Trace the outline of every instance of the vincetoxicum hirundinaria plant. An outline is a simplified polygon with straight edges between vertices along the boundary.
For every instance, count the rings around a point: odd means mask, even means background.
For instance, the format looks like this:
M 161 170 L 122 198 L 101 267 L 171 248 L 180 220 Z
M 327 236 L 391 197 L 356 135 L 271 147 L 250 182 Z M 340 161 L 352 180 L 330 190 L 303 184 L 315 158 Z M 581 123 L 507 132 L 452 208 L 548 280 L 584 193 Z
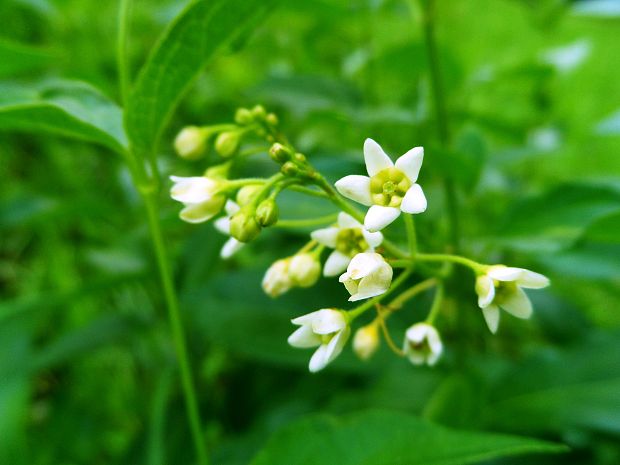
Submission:
M 416 146 L 393 161 L 376 141 L 367 138 L 362 146 L 367 175 L 352 174 L 340 179 L 333 186 L 313 166 L 305 155 L 297 151 L 279 131 L 277 117 L 259 105 L 251 109 L 240 108 L 235 115 L 235 124 L 201 127 L 191 126 L 182 130 L 175 141 L 178 156 L 199 158 L 210 142 L 223 161 L 208 168 L 202 176 L 186 177 L 171 176 L 171 197 L 184 205 L 179 218 L 191 223 L 205 222 L 220 215 L 215 224 L 219 231 L 230 236 L 220 254 L 225 259 L 279 221 L 277 196 L 287 189 L 325 198 L 341 210 L 336 218 L 301 219 L 306 224 L 322 224 L 295 255 L 279 259 L 266 271 L 262 284 L 264 291 L 274 299 L 295 287 L 309 287 L 315 284 L 322 274 L 327 278 L 338 278 L 350 295 L 349 302 L 365 301 L 354 308 L 345 311 L 338 302 L 333 308 L 319 309 L 291 320 L 298 327 L 287 340 L 292 347 L 316 349 L 310 360 L 309 369 L 312 373 L 321 370 L 339 355 L 346 344 L 359 316 L 374 308 L 378 313 L 371 322 L 358 328 L 354 333 L 353 350 L 364 361 L 371 357 L 380 344 L 380 327 L 393 351 L 416 365 L 434 365 L 441 357 L 443 345 L 435 320 L 442 307 L 446 274 L 429 266 L 431 276 L 417 283 L 410 282 L 417 263 L 455 263 L 468 267 L 475 275 L 474 285 L 482 315 L 491 332 L 497 332 L 501 309 L 518 318 L 529 318 L 533 306 L 522 288 L 542 288 L 550 283 L 545 276 L 528 270 L 499 264 L 487 265 L 459 255 L 419 253 L 412 214 L 423 214 L 427 207 L 427 199 L 417 180 L 423 163 L 424 149 Z M 389 335 L 385 320 L 411 298 L 432 287 L 436 288 L 434 301 L 424 322 L 413 322 L 405 334 L 402 350 L 397 348 Z M 243 161 L 247 155 L 261 153 L 260 148 L 239 149 L 247 136 L 265 140 L 271 146 L 266 151 L 279 168 L 270 178 L 230 179 L 231 167 Z M 406 225 L 408 247 L 405 251 L 387 238 L 389 226 L 401 215 Z M 369 208 L 363 214 L 349 200 Z M 387 297 L 399 293 L 389 304 L 382 304 Z M 323 262 L 325 249 L 331 250 Z

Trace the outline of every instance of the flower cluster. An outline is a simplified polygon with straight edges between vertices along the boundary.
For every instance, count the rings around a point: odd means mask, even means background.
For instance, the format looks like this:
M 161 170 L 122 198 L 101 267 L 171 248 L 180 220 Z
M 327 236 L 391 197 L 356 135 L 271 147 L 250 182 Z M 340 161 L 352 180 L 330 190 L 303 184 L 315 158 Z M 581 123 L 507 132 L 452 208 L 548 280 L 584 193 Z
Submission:
M 464 265 L 476 273 L 475 290 L 478 295 L 478 304 L 489 329 L 494 333 L 498 330 L 500 308 L 519 318 L 529 318 L 533 308 L 522 288 L 542 288 L 550 283 L 543 275 L 524 269 L 499 265 L 485 265 L 457 255 L 419 253 L 412 215 L 426 212 L 427 201 L 421 186 L 417 183 L 424 157 L 424 148 L 415 147 L 393 161 L 375 140 L 365 139 L 363 153 L 367 176 L 355 174 L 343 177 L 332 186 L 311 164 L 305 156 L 294 149 L 280 133 L 276 116 L 258 105 L 252 109 L 238 109 L 234 124 L 202 127 L 190 126 L 180 132 L 174 143 L 178 156 L 188 160 L 198 159 L 212 147 L 223 160 L 199 176 L 184 177 L 172 176 L 171 197 L 183 204 L 180 219 L 190 223 L 205 222 L 223 213 L 215 222 L 216 229 L 229 237 L 221 251 L 222 258 L 229 258 L 268 227 L 278 226 L 280 222 L 277 197 L 285 189 L 295 189 L 324 198 L 339 207 L 340 213 L 332 219 L 319 218 L 309 223 L 323 226 L 311 232 L 308 242 L 294 255 L 277 260 L 265 273 L 261 286 L 267 295 L 276 298 L 294 288 L 306 288 L 314 285 L 322 277 L 337 278 L 349 295 L 348 302 L 357 302 L 352 309 L 324 308 L 293 319 L 292 324 L 299 326 L 287 340 L 295 348 L 317 348 L 308 363 L 311 373 L 323 369 L 341 353 L 351 334 L 355 320 L 371 309 L 376 309 L 376 317 L 356 330 L 353 339 L 353 351 L 363 360 L 369 359 L 379 348 L 382 338 L 393 351 L 416 365 L 435 365 L 443 353 L 443 344 L 435 321 L 443 306 L 444 287 L 452 267 L 435 268 L 434 263 L 451 263 Z M 401 350 L 392 340 L 385 321 L 411 298 L 435 286 L 434 301 L 425 320 L 415 322 L 405 331 Z M 230 179 L 230 175 L 237 163 L 248 155 L 266 153 L 280 168 L 271 178 Z M 407 227 L 407 250 L 387 239 L 384 230 L 401 216 Z M 263 139 L 270 144 L 269 149 L 244 146 L 244 140 Z M 385 298 L 397 291 L 402 292 L 386 305 Z M 365 213 L 360 211 L 349 200 L 368 208 Z M 413 277 L 426 275 L 425 280 L 412 284 Z M 327 248 L 329 253 L 323 262 L 321 257 Z

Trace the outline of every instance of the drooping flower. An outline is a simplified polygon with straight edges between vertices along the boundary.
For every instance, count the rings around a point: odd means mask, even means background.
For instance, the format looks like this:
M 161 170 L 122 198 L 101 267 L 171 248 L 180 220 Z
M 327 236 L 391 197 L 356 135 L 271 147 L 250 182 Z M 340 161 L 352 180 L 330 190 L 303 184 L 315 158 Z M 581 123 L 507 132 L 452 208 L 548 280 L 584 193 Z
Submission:
M 289 336 L 288 343 L 292 346 L 298 348 L 311 348 L 318 347 L 311 358 L 309 364 L 309 368 L 310 372 L 316 372 L 322 369 L 340 354 L 350 334 L 350 328 L 347 322 L 345 314 L 341 311 L 334 309 L 322 309 L 293 319 L 291 323 L 301 326 Z
M 379 346 L 379 337 L 378 326 L 373 322 L 358 329 L 355 333 L 353 340 L 353 349 L 355 353 L 360 359 L 365 360 L 369 359 L 377 350 Z
M 227 200 L 225 206 L 226 215 L 217 219 L 214 223 L 215 228 L 223 234 L 230 236 L 231 224 L 231 217 L 241 209 L 238 204 L 231 200 Z M 224 259 L 228 259 L 244 246 L 244 244 L 233 237 L 229 237 L 229 238 L 221 249 L 220 256 Z
M 191 223 L 199 223 L 204 222 L 210 219 L 221 211 L 226 201 L 226 196 L 220 192 L 221 182 L 215 179 L 203 176 L 199 177 L 185 177 L 171 176 L 170 178 L 174 183 L 171 189 L 170 194 L 173 199 L 183 203 L 184 207 L 180 213 L 180 218 L 185 221 Z
M 364 155 L 366 167 L 369 177 L 360 175 L 349 175 L 336 182 L 335 186 L 341 194 L 353 200 L 370 207 L 365 217 L 364 225 L 368 231 L 374 232 L 382 229 L 394 221 L 399 216 L 401 212 L 413 214 L 424 212 L 427 207 L 427 201 L 420 185 L 416 183 L 423 160 L 424 151 L 422 147 L 414 147 L 399 158 L 394 163 L 378 144 L 373 139 L 366 139 L 364 146 Z
M 421 365 L 426 364 L 431 367 L 437 362 L 443 351 L 443 345 L 438 332 L 434 326 L 426 323 L 417 323 L 407 329 L 403 346 L 403 352 L 414 365 Z
M 500 308 L 518 318 L 526 319 L 532 315 L 532 304 L 522 288 L 530 288 L 534 289 L 543 288 L 549 285 L 549 279 L 543 275 L 523 268 L 509 267 L 502 265 L 494 265 L 487 268 L 486 273 L 477 276 L 475 288 L 478 295 L 478 305 L 482 310 L 487 325 L 492 333 L 497 332 L 500 316 Z
M 351 261 L 348 266 L 346 272 L 339 277 L 339 281 L 343 283 L 351 295 L 348 301 L 356 301 L 376 296 L 385 292 L 389 289 L 393 275 L 393 271 L 391 267 L 380 254 L 372 252 L 358 253 Z
M 373 252 L 375 248 L 379 246 L 384 238 L 381 232 L 370 232 L 365 229 L 362 224 L 346 213 L 342 212 L 338 214 L 337 226 L 316 230 L 311 233 L 311 237 L 319 243 L 326 246 L 334 249 L 325 263 L 323 272 L 325 276 L 335 276 L 343 272 L 347 267 L 351 260 L 356 254 L 364 252 Z

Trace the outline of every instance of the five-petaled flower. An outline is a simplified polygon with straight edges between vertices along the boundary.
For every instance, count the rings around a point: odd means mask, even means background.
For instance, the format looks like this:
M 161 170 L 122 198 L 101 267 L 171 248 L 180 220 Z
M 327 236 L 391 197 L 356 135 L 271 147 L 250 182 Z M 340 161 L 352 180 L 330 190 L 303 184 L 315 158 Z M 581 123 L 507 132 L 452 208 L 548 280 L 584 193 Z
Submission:
M 346 272 L 339 277 L 339 281 L 343 283 L 351 296 L 348 301 L 356 301 L 372 297 L 385 293 L 390 287 L 393 274 L 393 270 L 380 254 L 372 252 L 358 253 L 351 261 L 348 266 Z
M 427 323 L 417 323 L 408 328 L 406 332 L 403 348 L 403 352 L 414 365 L 421 365 L 426 364 L 431 367 L 437 362 L 443 351 L 443 346 L 438 332 L 435 327 Z
M 364 146 L 364 156 L 366 167 L 369 177 L 360 175 L 349 175 L 336 182 L 335 186 L 342 195 L 370 207 L 365 217 L 364 226 L 371 232 L 379 231 L 394 221 L 399 216 L 401 212 L 413 214 L 424 212 L 427 207 L 427 201 L 420 185 L 416 183 L 423 160 L 424 151 L 422 147 L 414 147 L 399 158 L 394 163 L 378 144 L 373 139 L 366 139 Z
M 353 257 L 359 253 L 366 252 L 373 252 L 375 247 L 379 246 L 383 239 L 382 233 L 378 232 L 369 232 L 360 223 L 347 213 L 342 212 L 338 214 L 337 226 L 316 230 L 311 233 L 311 237 L 319 243 L 326 246 L 334 249 L 325 262 L 323 273 L 326 277 L 336 276 L 342 273 L 347 267 Z
M 309 368 L 310 372 L 316 372 L 322 369 L 340 354 L 350 334 L 350 329 L 345 314 L 341 311 L 334 309 L 322 309 L 291 320 L 293 324 L 301 326 L 289 336 L 288 343 L 292 346 L 298 348 L 311 348 L 318 347 L 311 358 L 309 364 Z
M 509 267 L 502 265 L 488 266 L 485 273 L 477 276 L 475 288 L 478 295 L 478 305 L 482 309 L 485 320 L 491 332 L 495 333 L 498 328 L 500 316 L 500 308 L 518 318 L 527 319 L 532 315 L 532 304 L 522 288 L 530 288 L 534 289 L 543 288 L 549 285 L 549 279 L 543 275 L 523 268 Z
M 231 224 L 230 218 L 241 209 L 238 204 L 231 200 L 227 200 L 225 206 L 226 215 L 214 221 L 214 225 L 217 230 L 224 234 L 230 236 Z M 225 259 L 229 258 L 245 245 L 234 237 L 229 237 L 229 238 L 221 249 L 220 256 Z
M 174 183 L 171 189 L 170 194 L 172 198 L 184 204 L 184 208 L 180 211 L 180 218 L 185 221 L 191 223 L 199 223 L 204 222 L 210 219 L 221 211 L 226 201 L 226 196 L 222 193 L 220 193 L 221 181 L 204 176 L 198 177 L 185 177 L 171 176 L 170 178 Z

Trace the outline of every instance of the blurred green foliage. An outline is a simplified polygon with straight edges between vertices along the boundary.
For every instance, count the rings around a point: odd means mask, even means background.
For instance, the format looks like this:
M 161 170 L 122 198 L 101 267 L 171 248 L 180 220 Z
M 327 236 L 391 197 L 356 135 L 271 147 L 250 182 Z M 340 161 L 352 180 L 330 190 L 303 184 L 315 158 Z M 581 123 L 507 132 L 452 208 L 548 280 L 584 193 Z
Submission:
M 472 275 L 461 269 L 451 284 L 454 292 L 441 317 L 447 356 L 435 370 L 416 368 L 390 354 L 385 346 L 369 364 L 356 360 L 349 350 L 324 372 L 311 376 L 306 369 L 308 354 L 286 346 L 291 317 L 345 301 L 346 291 L 330 280 L 272 301 L 261 293 L 260 280 L 269 263 L 297 249 L 310 230 L 270 230 L 228 263 L 217 258 L 225 238 L 208 225 L 186 225 L 177 220 L 177 206 L 163 197 L 162 223 L 173 255 L 208 444 L 215 464 L 369 463 L 575 463 L 609 465 L 620 463 L 620 109 L 620 65 L 617 58 L 620 12 L 615 1 L 440 0 L 436 9 L 437 33 L 452 142 L 443 148 L 434 135 L 437 125 L 430 101 L 429 72 L 418 3 L 397 0 L 283 2 L 270 16 L 239 37 L 200 74 L 163 135 L 156 159 L 163 175 L 202 172 L 204 164 L 174 157 L 171 141 L 181 126 L 230 121 L 236 106 L 262 103 L 279 115 L 283 129 L 331 181 L 360 169 L 363 138 L 371 136 L 396 155 L 417 144 L 427 147 L 422 179 L 430 209 L 416 218 L 421 243 L 427 251 L 440 251 L 448 235 L 441 180 L 449 177 L 457 185 L 463 249 L 476 259 L 532 268 L 551 277 L 552 287 L 534 294 L 535 317 L 527 322 L 504 318 L 497 336 L 489 335 L 475 303 Z M 0 180 L 0 465 L 185 464 L 193 459 L 173 349 L 142 208 L 122 158 L 113 152 L 127 143 L 121 126 L 115 52 L 117 3 L 85 0 L 6 0 L 0 3 Z M 185 5 L 178 0 L 160 0 L 133 3 L 129 51 L 132 77 L 136 75 L 163 29 Z M 426 420 L 437 423 L 417 448 L 453 449 L 469 440 L 483 448 L 468 457 L 409 460 L 398 455 Z M 501 446 L 536 453 L 540 443 L 503 435 L 497 445 L 483 431 L 533 437 L 570 446 L 569 454 L 508 459 Z M 322 201 L 285 193 L 280 204 L 282 219 L 331 213 Z M 425 295 L 390 323 L 396 338 L 430 304 Z M 381 453 L 364 447 L 393 427 L 396 440 Z M 267 173 L 271 166 L 257 161 L 247 166 L 248 173 Z

